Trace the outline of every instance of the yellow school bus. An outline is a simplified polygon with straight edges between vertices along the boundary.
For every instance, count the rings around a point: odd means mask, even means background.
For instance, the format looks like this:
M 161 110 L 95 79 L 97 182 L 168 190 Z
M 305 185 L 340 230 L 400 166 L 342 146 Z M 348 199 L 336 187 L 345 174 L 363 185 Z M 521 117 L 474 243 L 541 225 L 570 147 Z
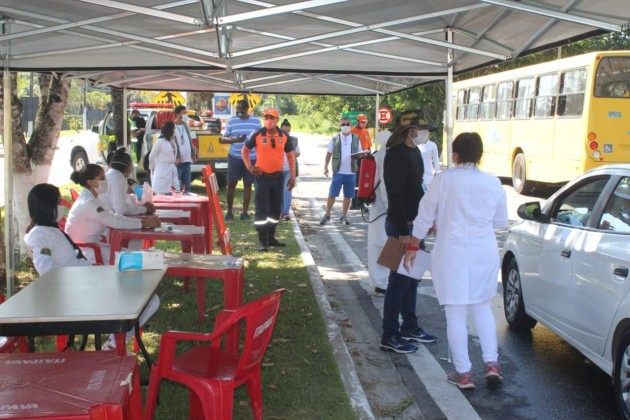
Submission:
M 479 132 L 484 142 L 484 155 L 479 167 L 500 177 L 511 178 L 515 190 L 520 193 L 530 193 L 537 183 L 565 183 L 587 170 L 603 164 L 630 162 L 630 51 L 607 51 L 590 53 L 457 82 L 453 86 L 455 119 L 453 135 L 471 131 Z

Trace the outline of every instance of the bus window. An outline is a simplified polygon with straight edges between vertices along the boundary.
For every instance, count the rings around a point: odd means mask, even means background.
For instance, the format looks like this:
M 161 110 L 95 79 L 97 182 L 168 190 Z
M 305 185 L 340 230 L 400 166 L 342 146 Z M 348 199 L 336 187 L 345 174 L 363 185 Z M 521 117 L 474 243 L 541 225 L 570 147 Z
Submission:
M 534 116 L 540 118 L 549 117 L 553 117 L 555 113 L 556 98 L 558 91 L 558 74 L 548 74 L 546 75 L 540 76 L 538 84 L 538 90 L 535 101 Z
M 517 96 L 515 104 L 515 118 L 529 118 L 531 115 L 531 105 L 534 94 L 535 84 L 535 78 L 526 78 L 518 80 L 517 85 Z
M 510 119 L 512 115 L 513 93 L 514 82 L 510 81 L 506 82 L 499 83 L 498 88 L 497 112 L 496 117 L 498 119 Z
M 494 118 L 496 110 L 496 85 L 492 84 L 493 85 L 487 85 L 483 87 L 482 102 L 480 108 L 479 118 L 483 120 L 489 120 Z
M 466 107 L 466 120 L 477 120 L 480 100 L 481 100 L 481 87 L 475 87 L 471 88 L 469 92 L 468 103 Z
M 563 72 L 561 78 L 560 96 L 559 97 L 557 115 L 560 116 L 580 116 L 582 113 L 586 80 L 586 69 L 577 69 L 579 70 L 574 70 Z
M 595 84 L 594 95 L 597 97 L 622 98 L 630 97 L 630 57 L 603 57 L 597 68 L 595 79 Z
M 461 90 L 457 92 L 457 113 L 456 117 L 457 121 L 462 121 L 465 119 L 466 99 L 466 90 Z

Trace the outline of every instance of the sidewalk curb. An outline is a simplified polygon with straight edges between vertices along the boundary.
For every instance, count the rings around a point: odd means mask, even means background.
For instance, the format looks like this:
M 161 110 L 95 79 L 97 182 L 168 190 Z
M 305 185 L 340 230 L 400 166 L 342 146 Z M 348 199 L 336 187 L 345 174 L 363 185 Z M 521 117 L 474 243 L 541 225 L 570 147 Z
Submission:
M 337 324 L 326 290 L 313 257 L 307 245 L 294 212 L 290 208 L 292 226 L 296 241 L 300 249 L 304 263 L 309 273 L 311 284 L 325 323 L 329 339 L 333 349 L 335 359 L 340 371 L 340 375 L 351 404 L 359 419 L 375 419 L 367 397 L 358 376 L 355 365 L 346 345 L 340 329 Z

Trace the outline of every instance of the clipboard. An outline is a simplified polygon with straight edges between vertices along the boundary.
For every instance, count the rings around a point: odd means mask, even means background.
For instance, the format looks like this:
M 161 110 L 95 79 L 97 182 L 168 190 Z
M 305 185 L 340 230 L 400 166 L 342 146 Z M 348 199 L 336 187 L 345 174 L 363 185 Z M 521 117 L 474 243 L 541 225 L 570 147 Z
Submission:
M 402 261 L 403 257 L 405 253 L 405 250 L 400 250 L 398 245 L 399 243 L 398 238 L 392 237 L 388 237 L 386 242 L 377 260 L 377 264 L 385 267 L 391 269 L 389 270 L 397 271 Z
M 369 151 L 365 150 L 366 151 L 355 152 L 357 153 L 352 153 L 349 155 L 353 157 L 356 156 L 362 155 L 364 154 L 369 155 Z

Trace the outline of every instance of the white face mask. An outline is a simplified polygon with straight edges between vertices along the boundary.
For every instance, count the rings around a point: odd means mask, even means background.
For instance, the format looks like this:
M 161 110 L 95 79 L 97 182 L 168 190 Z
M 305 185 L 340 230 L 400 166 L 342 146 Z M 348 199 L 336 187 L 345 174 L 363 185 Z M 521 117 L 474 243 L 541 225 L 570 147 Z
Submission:
M 342 126 L 341 128 L 341 132 L 346 135 L 350 133 L 351 129 L 351 127 L 349 126 Z
M 63 218 L 65 215 L 65 211 L 66 207 L 62 205 L 57 205 L 57 215 L 56 222 L 58 222 L 63 219 Z
M 422 130 L 417 133 L 416 137 L 412 138 L 412 142 L 413 141 L 415 145 L 426 144 L 429 138 L 429 131 L 425 130 Z
M 187 123 L 189 120 L 189 116 L 187 115 L 183 115 L 181 119 L 182 119 L 182 121 Z
M 108 191 L 108 181 L 106 180 L 100 180 L 102 181 L 98 181 L 98 185 L 97 190 L 96 188 L 97 193 L 102 194 Z

